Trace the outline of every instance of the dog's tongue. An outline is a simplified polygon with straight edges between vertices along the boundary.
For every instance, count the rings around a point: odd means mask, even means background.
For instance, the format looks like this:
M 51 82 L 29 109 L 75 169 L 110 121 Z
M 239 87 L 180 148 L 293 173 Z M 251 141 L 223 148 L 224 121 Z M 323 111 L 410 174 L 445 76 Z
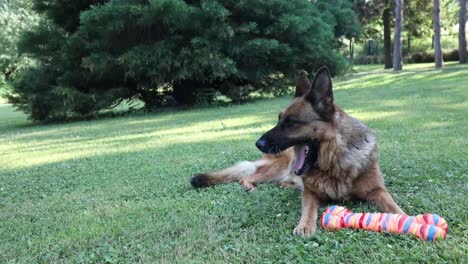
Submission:
M 293 169 L 296 175 L 298 175 L 301 173 L 301 169 L 303 168 L 305 160 L 305 157 L 306 145 L 302 145 L 296 147 L 295 163 L 294 164 Z

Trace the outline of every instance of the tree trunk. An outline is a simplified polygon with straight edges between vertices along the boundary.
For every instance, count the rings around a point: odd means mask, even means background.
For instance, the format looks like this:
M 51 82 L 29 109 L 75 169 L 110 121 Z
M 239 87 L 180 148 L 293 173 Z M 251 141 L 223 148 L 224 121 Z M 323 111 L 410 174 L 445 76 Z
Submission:
M 353 39 L 352 36 L 349 40 L 349 45 L 350 59 L 350 63 L 353 64 L 354 58 L 354 48 Z
M 391 17 L 391 10 L 389 6 L 389 0 L 385 0 L 385 8 L 383 12 L 383 17 L 382 15 L 384 30 L 384 64 L 385 64 L 384 68 L 387 69 L 391 69 L 393 65 L 392 64 L 391 43 L 391 27 L 390 23 Z
M 373 55 L 371 53 L 371 40 L 368 40 L 367 43 L 367 55 L 369 56 Z
M 410 54 L 411 44 L 411 36 L 410 32 L 408 32 L 407 43 L 407 49 L 406 54 Z
M 394 43 L 393 63 L 393 67 L 394 71 L 398 71 L 402 70 L 402 36 L 403 14 L 403 0 L 395 0 L 396 5 L 395 10 L 395 22 Z
M 459 23 L 459 32 L 458 36 L 459 46 L 458 48 L 459 52 L 459 63 L 463 64 L 464 63 L 468 63 L 467 49 L 466 36 L 465 30 L 466 20 L 467 19 L 466 14 L 467 7 L 466 2 L 466 0 L 460 0 L 460 4 Z
M 434 30 L 434 34 L 435 62 L 435 69 L 439 69 L 443 67 L 443 60 L 441 42 L 441 37 L 440 16 L 440 1 L 438 0 L 434 0 L 434 14 L 433 18 Z

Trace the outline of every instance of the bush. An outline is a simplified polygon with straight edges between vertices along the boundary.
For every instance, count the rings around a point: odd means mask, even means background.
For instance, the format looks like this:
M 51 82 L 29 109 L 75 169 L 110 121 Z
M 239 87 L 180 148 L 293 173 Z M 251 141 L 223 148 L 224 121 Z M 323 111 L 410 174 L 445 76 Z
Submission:
M 8 85 L 4 77 L 4 75 L 0 74 L 0 97 L 2 97 L 8 88 Z
M 22 69 L 32 64 L 30 60 L 18 53 L 17 43 L 23 31 L 28 29 L 37 24 L 39 20 L 39 16 L 32 11 L 31 2 L 27 0 L 18 0 L 14 1 L 0 1 L 0 84 L 0 93 L 4 92 L 9 89 L 10 83 Z
M 433 51 L 430 51 L 426 52 L 418 52 L 413 54 L 407 59 L 409 63 L 428 63 L 433 62 L 435 61 L 434 56 L 435 58 L 435 55 Z M 455 50 L 445 51 L 443 53 L 443 60 L 446 61 L 458 61 L 459 57 L 458 50 L 454 49 Z
M 456 49 L 446 52 L 443 53 L 443 57 L 444 61 L 457 61 L 459 60 L 459 56 L 458 49 Z
M 384 63 L 384 59 L 383 55 L 360 55 L 355 57 L 353 62 L 356 64 L 382 64 Z
M 344 57 L 336 52 L 330 52 L 327 56 L 323 56 L 322 58 L 317 59 L 313 66 L 312 67 L 312 72 L 316 71 L 320 68 L 324 66 L 326 66 L 330 69 L 332 76 L 341 75 L 347 72 L 351 69 L 351 66 L 348 60 Z
M 99 110 L 111 105 L 116 102 L 118 98 L 128 98 L 126 89 L 115 88 L 102 91 L 93 91 L 89 93 L 85 93 L 70 87 L 62 86 L 56 82 L 56 76 L 54 71 L 49 67 L 36 67 L 25 70 L 13 83 L 14 92 L 8 90 L 6 95 L 8 100 L 15 105 L 18 109 L 28 113 L 33 120 L 64 120 L 79 117 L 87 117 L 93 115 Z
M 339 26 L 348 20 L 330 18 L 346 14 L 353 22 L 352 13 L 335 10 L 323 12 L 334 5 L 318 5 L 327 1 L 285 0 L 243 0 L 239 1 L 217 0 L 196 1 L 164 0 L 139 1 L 129 0 L 116 1 L 96 0 L 73 1 L 53 0 L 35 0 L 37 10 L 46 15 L 47 19 L 25 35 L 18 45 L 22 52 L 37 59 L 38 65 L 25 72 L 19 81 L 15 84 L 10 98 L 15 105 L 29 114 L 34 120 L 57 119 L 91 115 L 101 109 L 109 107 L 121 100 L 136 98 L 142 100 L 150 109 L 164 105 L 166 96 L 171 96 L 180 104 L 209 103 L 213 101 L 213 96 L 220 92 L 236 101 L 245 99 L 245 91 L 260 90 L 270 81 L 282 82 L 292 80 L 300 69 L 312 70 L 324 65 L 329 66 L 333 74 L 343 73 L 348 67 L 346 62 L 334 49 L 337 38 L 356 28 Z M 341 5 L 350 10 L 351 5 Z M 47 74 L 33 80 L 39 74 Z

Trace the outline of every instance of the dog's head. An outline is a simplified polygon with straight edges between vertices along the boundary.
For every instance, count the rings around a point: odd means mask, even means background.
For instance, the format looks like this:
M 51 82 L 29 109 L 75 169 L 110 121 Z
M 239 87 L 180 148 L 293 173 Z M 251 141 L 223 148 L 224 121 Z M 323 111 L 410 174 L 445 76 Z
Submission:
M 311 85 L 305 71 L 300 72 L 296 86 L 295 98 L 287 108 L 279 114 L 277 125 L 263 135 L 255 144 L 263 153 L 274 154 L 278 153 L 290 147 L 294 146 L 296 159 L 293 168 L 296 175 L 302 175 L 316 164 L 321 141 L 331 138 L 334 125 L 334 121 L 335 107 L 333 101 L 332 83 L 329 71 L 325 66 L 317 71 Z

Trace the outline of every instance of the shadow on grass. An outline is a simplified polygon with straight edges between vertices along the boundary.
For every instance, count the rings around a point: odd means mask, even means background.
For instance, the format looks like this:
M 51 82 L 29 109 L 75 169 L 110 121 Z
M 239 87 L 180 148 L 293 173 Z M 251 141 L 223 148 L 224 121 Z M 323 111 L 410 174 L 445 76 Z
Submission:
M 128 151 L 128 146 L 135 145 L 136 149 L 143 151 L 155 147 L 177 147 L 177 143 L 160 144 L 156 142 L 174 139 L 185 143 L 220 142 L 227 139 L 247 140 L 253 144 L 254 140 L 276 122 L 277 112 L 290 101 L 285 97 L 250 105 L 226 108 L 221 111 L 213 111 L 213 109 L 204 109 L 191 112 L 181 112 L 130 117 L 124 117 L 99 121 L 99 123 L 84 121 L 67 124 L 38 126 L 16 129 L 14 134 L 8 134 L 0 140 L 4 145 L 1 156 L 6 157 L 14 153 L 18 154 L 37 153 L 55 148 L 52 155 L 64 157 L 60 160 L 66 160 L 87 155 L 91 157 L 121 151 Z M 430 128 L 436 132 L 462 125 L 460 115 L 453 117 L 451 105 L 456 105 L 467 101 L 466 92 L 461 88 L 454 88 L 458 83 L 447 82 L 448 85 L 442 86 L 431 84 L 433 76 L 411 89 L 406 85 L 394 85 L 397 81 L 394 77 L 400 75 L 391 75 L 389 85 L 381 83 L 377 79 L 385 79 L 389 76 L 372 77 L 373 87 L 367 88 L 340 89 L 343 83 L 338 82 L 335 97 L 338 102 L 342 104 L 347 112 L 368 124 L 371 128 L 389 130 L 401 129 L 402 124 L 415 122 L 410 131 L 414 133 Z M 454 80 L 461 74 L 459 69 L 452 70 Z M 425 112 L 435 112 L 434 116 L 425 116 Z M 7 145 L 8 141 L 15 144 Z

